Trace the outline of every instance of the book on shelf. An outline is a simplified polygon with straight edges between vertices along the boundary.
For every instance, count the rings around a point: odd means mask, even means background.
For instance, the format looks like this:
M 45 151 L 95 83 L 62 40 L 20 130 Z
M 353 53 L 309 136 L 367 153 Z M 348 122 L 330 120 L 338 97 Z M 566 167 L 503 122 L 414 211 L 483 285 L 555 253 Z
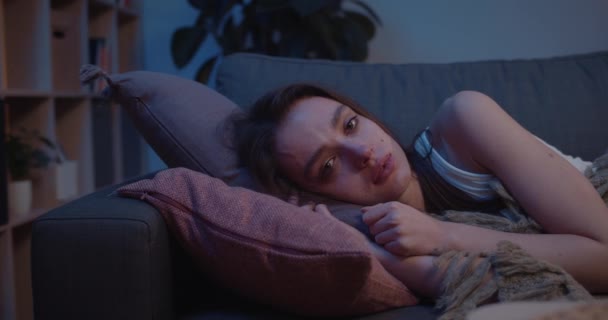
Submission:
M 2 135 L 2 139 L 0 141 L 0 209 L 0 225 L 8 224 L 8 177 L 7 170 L 8 170 L 6 157 L 7 153 L 5 142 L 6 140 L 5 135 L 7 118 L 6 113 L 4 101 L 0 98 L 0 134 Z
M 112 110 L 108 101 L 97 100 L 93 102 L 92 115 L 93 147 L 94 169 L 94 179 L 96 188 L 105 187 L 114 183 L 114 174 L 115 170 L 114 159 L 114 147 L 112 141 L 114 141 L 114 131 L 111 130 L 113 118 Z
M 120 7 L 125 8 L 131 8 L 131 1 L 129 0 L 116 0 L 116 4 Z
M 107 39 L 103 37 L 94 37 L 89 39 L 89 62 L 94 65 L 99 66 L 103 70 L 107 72 L 111 72 L 111 59 L 109 45 Z M 100 92 L 105 88 L 106 84 L 103 79 L 97 79 L 91 83 L 91 90 L 93 93 Z

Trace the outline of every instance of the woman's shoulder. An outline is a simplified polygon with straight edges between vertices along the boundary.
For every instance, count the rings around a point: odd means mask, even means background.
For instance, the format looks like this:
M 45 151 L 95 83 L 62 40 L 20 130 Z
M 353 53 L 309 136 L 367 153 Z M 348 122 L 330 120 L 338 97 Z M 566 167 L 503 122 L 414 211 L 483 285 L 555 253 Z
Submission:
M 488 117 L 497 112 L 504 112 L 492 98 L 485 94 L 477 91 L 461 91 L 446 99 L 441 105 L 431 123 L 431 127 L 439 131 L 463 131 L 468 132 L 472 129 L 480 129 L 480 120 L 489 120 Z
M 501 111 L 499 106 L 488 96 L 480 92 L 474 91 L 461 91 L 445 100 L 440 107 L 429 125 L 430 136 L 431 144 L 447 161 L 460 168 L 467 171 L 479 173 L 489 173 L 489 170 L 478 163 L 473 156 L 471 151 L 473 143 L 478 140 L 479 136 L 485 135 L 487 130 L 491 130 L 491 123 L 487 123 L 495 118 L 491 114 Z

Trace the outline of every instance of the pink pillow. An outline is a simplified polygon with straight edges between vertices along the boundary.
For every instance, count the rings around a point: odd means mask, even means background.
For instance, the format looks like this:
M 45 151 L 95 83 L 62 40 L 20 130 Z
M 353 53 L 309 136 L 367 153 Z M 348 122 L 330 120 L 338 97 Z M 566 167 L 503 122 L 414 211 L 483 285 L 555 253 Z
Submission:
M 185 248 L 196 260 L 204 272 L 217 279 L 222 285 L 254 300 L 294 313 L 315 316 L 350 316 L 376 312 L 392 308 L 417 304 L 417 299 L 403 284 L 386 271 L 368 249 L 367 240 L 361 233 L 339 221 L 290 204 L 279 199 L 239 187 L 230 187 L 220 180 L 186 168 L 174 168 L 159 172 L 154 178 L 141 180 L 118 189 L 118 195 L 145 200 L 159 210 L 169 226 Z

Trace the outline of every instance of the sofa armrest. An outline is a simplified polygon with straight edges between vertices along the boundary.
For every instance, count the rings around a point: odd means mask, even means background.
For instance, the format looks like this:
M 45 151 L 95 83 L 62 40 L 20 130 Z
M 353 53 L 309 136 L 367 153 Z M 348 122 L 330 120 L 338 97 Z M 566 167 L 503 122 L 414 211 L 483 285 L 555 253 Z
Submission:
M 118 197 L 112 194 L 116 186 L 89 195 L 53 210 L 38 218 L 33 224 L 32 247 L 32 281 L 35 319 L 173 319 L 173 303 L 170 240 L 164 221 L 156 209 L 142 201 Z

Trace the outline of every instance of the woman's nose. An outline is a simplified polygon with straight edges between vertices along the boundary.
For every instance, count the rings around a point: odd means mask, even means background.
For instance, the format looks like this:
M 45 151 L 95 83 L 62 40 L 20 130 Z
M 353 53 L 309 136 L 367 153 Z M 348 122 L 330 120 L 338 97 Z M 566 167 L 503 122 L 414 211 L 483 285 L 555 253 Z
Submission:
M 370 161 L 372 158 L 373 152 L 373 148 L 364 144 L 358 143 L 348 143 L 346 146 L 346 150 L 349 157 L 355 167 L 359 169 L 362 169 L 370 165 Z

